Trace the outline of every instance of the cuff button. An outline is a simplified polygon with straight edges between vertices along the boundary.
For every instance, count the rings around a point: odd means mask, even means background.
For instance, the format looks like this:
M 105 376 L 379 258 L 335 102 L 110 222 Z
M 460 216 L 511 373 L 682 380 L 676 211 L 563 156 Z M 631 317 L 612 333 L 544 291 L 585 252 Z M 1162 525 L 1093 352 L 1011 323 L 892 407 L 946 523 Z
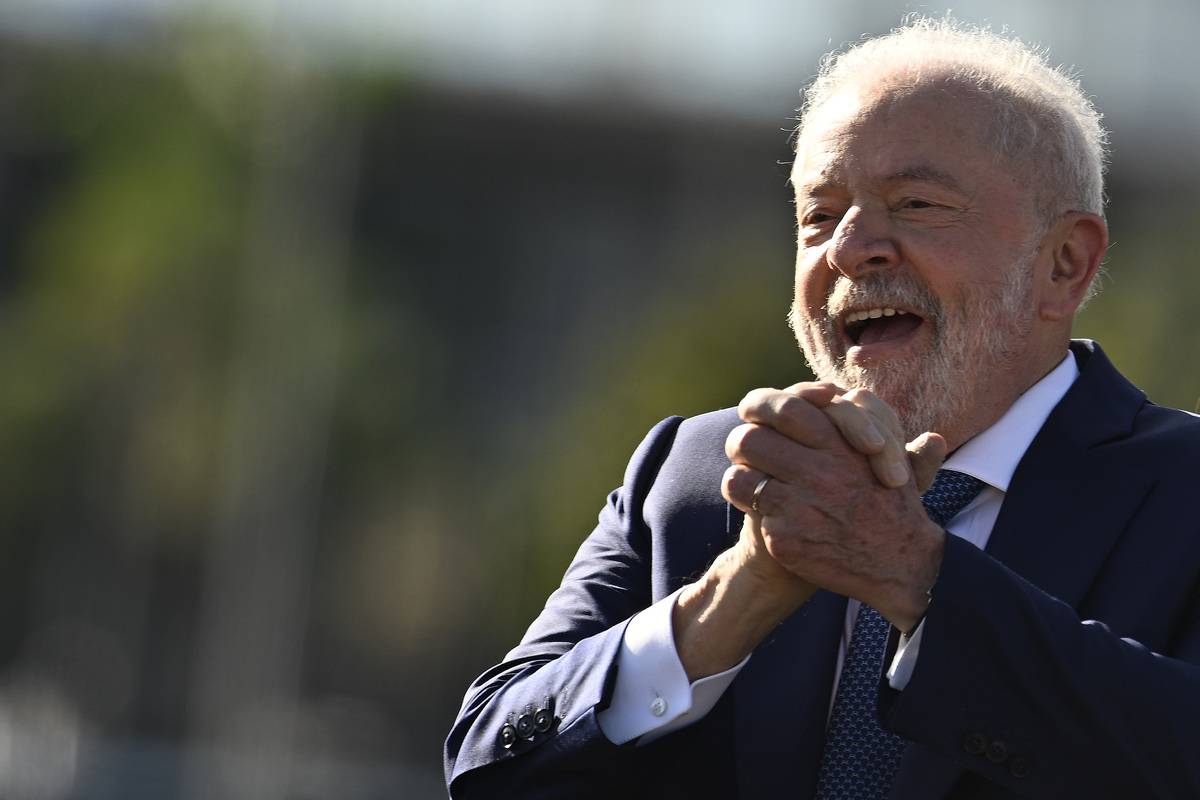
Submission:
M 650 704 L 649 708 L 652 714 L 657 717 L 661 717 L 666 713 L 668 706 L 667 701 L 661 697 L 656 697 Z
M 1029 776 L 1032 770 L 1031 765 L 1028 759 L 1022 756 L 1014 756 L 1009 765 L 1009 772 L 1014 778 L 1021 779 Z
M 994 740 L 987 748 L 985 754 L 985 758 L 989 761 L 995 764 L 1001 764 L 1007 759 L 1009 754 L 1005 743 L 1000 740 Z
M 552 725 L 553 719 L 549 710 L 545 708 L 540 708 L 533 714 L 533 723 L 535 731 L 539 733 L 545 733 L 549 731 Z
M 502 746 L 506 749 L 511 749 L 517 738 L 517 733 L 515 728 L 510 724 L 505 723 L 500 730 L 499 739 Z
M 528 739 L 532 737 L 534 733 L 534 722 L 532 716 L 527 713 L 522 713 L 518 718 L 516 722 L 516 732 L 522 739 Z
M 987 748 L 987 742 L 985 737 L 979 733 L 970 733 L 964 739 L 963 744 L 963 748 L 968 754 L 975 755 L 982 755 Z

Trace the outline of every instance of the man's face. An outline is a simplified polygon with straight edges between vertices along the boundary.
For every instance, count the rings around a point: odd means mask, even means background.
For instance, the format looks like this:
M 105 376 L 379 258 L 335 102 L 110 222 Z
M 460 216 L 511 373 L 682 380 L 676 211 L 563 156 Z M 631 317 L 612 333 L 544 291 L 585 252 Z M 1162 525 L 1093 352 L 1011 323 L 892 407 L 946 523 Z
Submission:
M 953 90 L 929 88 L 898 100 L 842 95 L 816 111 L 799 142 L 792 178 L 797 200 L 798 248 L 792 324 L 806 357 L 820 379 L 872 389 L 898 411 L 910 437 L 927 429 L 943 432 L 971 421 L 972 405 L 1017 381 L 1029 350 L 1034 318 L 1033 266 L 1043 229 L 1025 170 L 1015 171 L 987 145 L 988 109 L 983 103 Z

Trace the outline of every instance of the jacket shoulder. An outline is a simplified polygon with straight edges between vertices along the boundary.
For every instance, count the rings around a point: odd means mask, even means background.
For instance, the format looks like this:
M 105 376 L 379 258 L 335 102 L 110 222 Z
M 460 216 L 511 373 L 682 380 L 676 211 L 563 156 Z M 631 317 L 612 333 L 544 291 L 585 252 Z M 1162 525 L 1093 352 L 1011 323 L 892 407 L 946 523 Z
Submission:
M 731 512 L 721 492 L 722 477 L 731 464 L 725 453 L 725 442 L 730 432 L 740 421 L 735 409 L 729 408 L 707 413 L 685 419 L 680 423 L 671 447 L 663 460 L 647 497 L 645 507 L 646 521 L 650 530 L 664 536 L 673 531 L 692 531 L 709 530 L 722 536 L 730 523 L 729 516 Z
M 1147 401 L 1137 415 L 1130 440 L 1138 446 L 1152 451 L 1166 460 L 1188 462 L 1200 468 L 1200 415 L 1178 409 L 1162 406 Z
M 659 483 L 683 490 L 700 491 L 707 497 L 714 491 L 719 498 L 720 478 L 730 464 L 725 452 L 725 442 L 731 430 L 741 422 L 735 409 L 729 408 L 703 414 L 685 419 L 680 423 L 670 450 L 666 455 L 659 472 Z
M 710 453 L 715 450 L 723 455 L 725 441 L 732 429 L 741 423 L 736 407 L 717 410 L 686 418 L 680 424 L 676 438 L 676 448 L 687 452 Z

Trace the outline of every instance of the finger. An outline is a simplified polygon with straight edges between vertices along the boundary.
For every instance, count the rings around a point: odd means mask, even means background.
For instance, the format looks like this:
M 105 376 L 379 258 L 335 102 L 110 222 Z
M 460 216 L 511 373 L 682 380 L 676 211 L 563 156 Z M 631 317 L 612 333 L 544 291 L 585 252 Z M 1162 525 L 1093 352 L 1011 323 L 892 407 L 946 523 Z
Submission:
M 869 458 L 873 471 L 883 485 L 894 488 L 907 484 L 911 474 L 908 454 L 905 449 L 903 430 L 898 417 L 892 408 L 871 391 L 864 389 L 853 389 L 835 400 L 835 405 L 849 403 L 864 411 L 873 421 L 877 429 L 884 437 L 884 444 L 876 454 L 871 454 Z
M 870 390 L 861 388 L 855 388 L 844 393 L 843 398 L 870 412 L 880 426 L 886 430 L 890 430 L 898 437 L 903 437 L 903 427 L 894 409 L 887 403 Z
M 870 412 L 839 396 L 825 410 L 849 444 L 862 454 L 866 455 L 877 480 L 885 487 L 894 488 L 907 484 L 909 477 L 906 454 L 900 441 L 891 431 L 881 432 L 880 426 Z
M 761 513 L 769 507 L 770 501 L 767 496 L 773 480 L 764 487 L 759 497 L 759 513 L 752 510 L 754 492 L 760 482 L 768 476 L 756 469 L 739 464 L 733 464 L 723 473 L 721 488 L 722 494 L 728 502 L 746 514 Z
M 832 420 L 839 431 L 849 444 L 864 455 L 874 455 L 882 452 L 886 443 L 885 435 L 876 424 L 871 414 L 866 410 L 843 397 L 835 396 L 830 404 L 824 408 L 824 413 Z
M 939 433 L 925 432 L 906 445 L 906 449 L 913 470 L 915 483 L 919 492 L 924 493 L 931 485 L 937 472 L 944 460 L 947 452 L 947 443 Z
M 817 452 L 813 449 L 800 444 L 769 427 L 752 423 L 736 426 L 726 439 L 726 454 L 733 463 L 751 467 L 765 474 L 774 476 L 789 482 L 800 482 L 814 468 L 812 462 Z
M 820 408 L 827 406 L 834 397 L 846 393 L 845 389 L 831 382 L 800 382 L 787 387 L 783 391 L 801 398 Z
M 825 449 L 834 446 L 841 441 L 841 436 L 820 408 L 799 395 L 775 389 L 756 389 L 747 394 L 739 405 L 739 415 L 744 421 L 768 427 L 804 446 Z M 832 393 L 822 390 L 812 392 L 819 400 L 827 395 L 832 398 Z

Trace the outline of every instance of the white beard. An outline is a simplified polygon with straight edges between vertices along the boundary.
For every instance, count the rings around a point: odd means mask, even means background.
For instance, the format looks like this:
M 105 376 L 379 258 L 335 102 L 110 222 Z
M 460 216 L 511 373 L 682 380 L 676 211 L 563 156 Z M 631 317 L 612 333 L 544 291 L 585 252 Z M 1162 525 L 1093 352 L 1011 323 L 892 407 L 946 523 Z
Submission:
M 1030 298 L 1032 287 L 1032 268 L 1027 259 L 998 297 L 979 288 L 964 285 L 953 308 L 948 311 L 912 274 L 903 271 L 869 273 L 853 281 L 841 275 L 833 285 L 820 318 L 806 318 L 794 302 L 788 319 L 807 361 L 819 380 L 834 382 L 844 388 L 867 388 L 894 408 L 909 440 L 926 431 L 944 431 L 952 421 L 963 420 L 973 404 L 987 391 L 988 375 L 1011 371 L 1030 334 L 1034 312 Z M 925 352 L 869 367 L 846 363 L 837 327 L 841 313 L 849 307 L 904 307 L 919 312 L 933 327 L 933 340 Z

